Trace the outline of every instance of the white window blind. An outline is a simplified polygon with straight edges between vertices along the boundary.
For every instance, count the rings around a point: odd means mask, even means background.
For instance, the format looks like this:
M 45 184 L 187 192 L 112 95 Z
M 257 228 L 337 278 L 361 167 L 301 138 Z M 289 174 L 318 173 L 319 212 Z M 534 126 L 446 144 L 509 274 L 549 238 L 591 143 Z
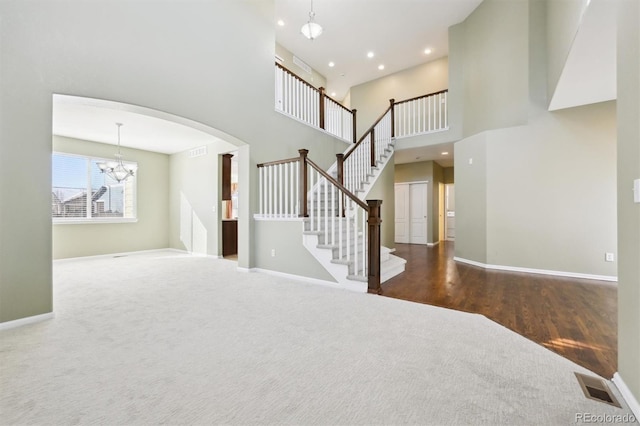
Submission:
M 54 222 L 62 223 L 67 222 L 107 222 L 136 220 L 136 175 L 132 176 L 120 183 L 101 172 L 97 165 L 98 162 L 111 160 L 106 159 L 59 153 L 54 153 L 52 157 L 52 217 Z M 131 167 L 137 172 L 137 162 L 124 162 L 126 166 Z

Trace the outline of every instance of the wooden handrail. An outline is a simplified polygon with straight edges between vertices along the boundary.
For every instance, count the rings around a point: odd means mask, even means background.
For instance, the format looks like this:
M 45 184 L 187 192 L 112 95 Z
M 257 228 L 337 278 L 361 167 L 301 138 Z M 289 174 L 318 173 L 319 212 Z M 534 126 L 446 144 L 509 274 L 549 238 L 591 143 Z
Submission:
M 343 160 L 347 161 L 347 159 L 364 140 L 366 137 L 375 127 L 384 117 L 390 109 L 390 107 L 384 111 L 384 112 L 374 123 L 363 135 L 351 148 L 344 156 Z
M 288 68 L 277 62 L 275 62 L 275 65 L 295 78 L 315 91 L 319 93 L 322 88 L 317 88 L 306 81 L 290 70 Z M 341 103 L 325 93 L 324 97 L 329 99 L 343 109 L 349 112 L 349 113 L 353 113 L 353 111 L 341 104 Z
M 294 78 L 296 83 L 302 83 L 304 90 L 310 89 L 319 97 L 315 108 L 317 108 L 317 116 L 314 118 L 317 119 L 317 126 L 326 131 L 326 111 L 327 107 L 325 104 L 333 108 L 333 107 L 337 106 L 341 115 L 350 114 L 352 117 L 351 123 L 352 127 L 351 135 L 346 135 L 342 132 L 336 133 L 330 129 L 328 132 L 344 139 L 351 138 L 351 142 L 355 142 L 356 136 L 356 109 L 352 110 L 343 105 L 338 101 L 327 95 L 324 87 L 317 88 L 312 85 L 286 67 L 279 63 L 275 62 L 276 67 L 289 76 Z M 301 121 L 309 122 L 307 123 L 316 126 L 315 122 L 312 123 L 306 118 Z
M 329 96 L 325 93 L 325 97 L 334 103 L 338 106 L 350 113 L 353 114 L 353 110 L 351 110 L 343 105 L 341 103 Z
M 369 212 L 369 206 L 337 181 L 321 168 L 317 165 L 311 160 L 307 158 L 306 161 L 313 168 L 318 172 L 347 196 L 366 211 Z
M 300 160 L 299 156 L 294 158 L 286 159 L 263 163 L 257 165 L 258 169 L 259 168 L 276 165 L 290 163 L 299 161 Z
M 395 101 L 395 105 L 396 105 L 404 103 L 409 102 L 423 98 L 432 96 L 448 92 L 448 89 L 444 89 L 446 90 L 443 90 L 431 93 L 400 101 Z
M 312 89 L 316 91 L 320 91 L 318 89 L 306 81 L 290 70 L 277 62 L 275 62 L 275 65 L 280 68 L 284 71 L 291 75 L 302 83 L 308 86 Z
M 307 178 L 308 165 L 342 193 L 338 195 L 342 200 L 339 205 L 344 209 L 344 197 L 348 197 L 362 209 L 363 221 L 365 216 L 369 228 L 365 230 L 363 222 L 362 232 L 366 232 L 366 240 L 362 240 L 363 248 L 367 240 L 367 257 L 362 259 L 362 263 L 358 262 L 357 251 L 354 251 L 353 269 L 358 276 L 361 266 L 363 277 L 366 269 L 367 277 L 367 289 L 368 293 L 381 294 L 380 283 L 381 279 L 380 256 L 381 238 L 380 227 L 381 222 L 380 213 L 380 206 L 383 200 L 368 200 L 364 202 L 311 160 L 308 157 L 308 149 L 298 149 L 299 157 L 258 164 L 257 167 L 264 167 L 297 162 L 299 167 L 298 176 L 298 217 L 308 217 L 307 210 L 307 195 L 309 182 Z M 361 234 L 356 224 L 358 219 L 357 214 L 356 217 L 347 220 L 353 220 L 355 244 L 359 244 L 358 241 Z M 340 236 L 339 246 L 340 256 L 342 256 L 343 244 Z M 351 242 L 347 240 L 347 259 L 349 259 L 349 249 Z M 311 213 L 310 223 L 313 231 L 314 215 Z M 337 216 L 345 217 L 342 211 Z M 338 170 L 338 175 L 342 175 L 342 170 Z M 343 154 L 337 154 L 338 160 Z M 327 224 L 328 216 L 324 219 Z M 276 216 L 280 214 L 276 209 Z M 359 250 L 356 246 L 353 250 Z M 349 230 L 347 226 L 347 235 Z

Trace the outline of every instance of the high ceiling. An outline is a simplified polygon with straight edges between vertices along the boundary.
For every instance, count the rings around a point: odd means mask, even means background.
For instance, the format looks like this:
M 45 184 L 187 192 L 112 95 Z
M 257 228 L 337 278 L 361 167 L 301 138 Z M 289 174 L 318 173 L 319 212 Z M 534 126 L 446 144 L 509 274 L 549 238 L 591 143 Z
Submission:
M 323 28 L 323 34 L 315 40 L 308 40 L 300 32 L 301 26 L 308 21 L 311 2 L 302 0 L 275 0 L 275 13 L 276 41 L 327 78 L 327 93 L 336 92 L 335 99 L 343 99 L 350 87 L 435 59 L 448 55 L 448 27 L 463 21 L 483 0 L 313 0 L 315 19 Z M 369 51 L 375 52 L 373 58 L 366 57 Z M 433 52 L 428 55 L 423 52 L 429 47 Z M 278 19 L 284 21 L 283 27 L 277 24 Z M 329 61 L 336 63 L 334 67 L 329 67 Z M 384 70 L 377 69 L 383 63 Z

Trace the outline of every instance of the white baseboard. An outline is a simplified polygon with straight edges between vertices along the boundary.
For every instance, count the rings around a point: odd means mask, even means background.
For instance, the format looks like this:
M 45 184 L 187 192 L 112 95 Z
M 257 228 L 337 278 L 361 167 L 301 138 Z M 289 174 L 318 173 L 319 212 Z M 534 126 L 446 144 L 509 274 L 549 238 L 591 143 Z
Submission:
M 439 241 L 432 243 L 427 243 L 427 246 L 432 247 L 433 247 L 439 244 Z
M 190 254 L 187 251 L 173 248 L 162 248 L 158 249 L 153 249 L 136 251 L 126 252 L 112 253 L 97 255 L 74 257 L 70 258 L 54 259 L 53 262 L 61 262 L 72 261 L 85 260 L 107 258 L 112 258 L 115 256 L 125 256 L 158 252 L 166 251 L 179 252 L 177 253 Z
M 634 415 L 637 421 L 640 419 L 640 404 L 629 388 L 627 386 L 618 372 L 613 375 L 612 381 L 618 389 L 623 397 L 625 401 L 630 408 Z
M 318 285 L 328 286 L 334 288 L 342 288 L 338 283 L 329 281 L 297 275 L 282 272 L 259 268 L 242 268 L 242 269 L 246 270 L 242 272 L 252 272 L 263 273 L 269 275 L 286 278 Z M 239 271 L 241 268 L 238 268 Z
M 14 328 L 22 326 L 29 324 L 40 322 L 54 318 L 54 312 L 47 313 L 23 318 L 21 318 L 16 320 L 8 321 L 0 323 L 0 331 Z
M 458 257 L 454 257 L 453 260 L 487 269 L 514 272 L 519 272 L 537 274 L 557 276 L 563 277 L 578 278 L 594 280 L 613 282 L 617 283 L 618 279 L 616 276 L 609 276 L 588 274 L 559 271 L 547 270 L 528 268 L 486 264 Z

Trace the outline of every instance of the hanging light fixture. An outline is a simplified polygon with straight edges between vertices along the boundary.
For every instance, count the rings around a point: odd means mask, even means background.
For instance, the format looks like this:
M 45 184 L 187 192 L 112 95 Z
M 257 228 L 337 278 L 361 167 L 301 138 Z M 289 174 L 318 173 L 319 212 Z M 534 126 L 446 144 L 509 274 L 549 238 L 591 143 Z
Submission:
M 313 0 L 311 0 L 311 9 L 309 13 L 309 19 L 307 23 L 303 25 L 301 29 L 301 33 L 306 37 L 311 40 L 313 40 L 322 34 L 323 29 L 319 24 L 315 22 L 315 13 L 313 10 Z
M 115 180 L 119 183 L 125 180 L 129 177 L 134 175 L 133 169 L 127 169 L 124 165 L 122 161 L 123 156 L 120 151 L 120 129 L 123 124 L 121 123 L 115 123 L 118 129 L 118 151 L 115 155 L 115 161 L 105 162 L 98 162 L 97 165 L 101 172 L 104 173 L 111 178 Z

